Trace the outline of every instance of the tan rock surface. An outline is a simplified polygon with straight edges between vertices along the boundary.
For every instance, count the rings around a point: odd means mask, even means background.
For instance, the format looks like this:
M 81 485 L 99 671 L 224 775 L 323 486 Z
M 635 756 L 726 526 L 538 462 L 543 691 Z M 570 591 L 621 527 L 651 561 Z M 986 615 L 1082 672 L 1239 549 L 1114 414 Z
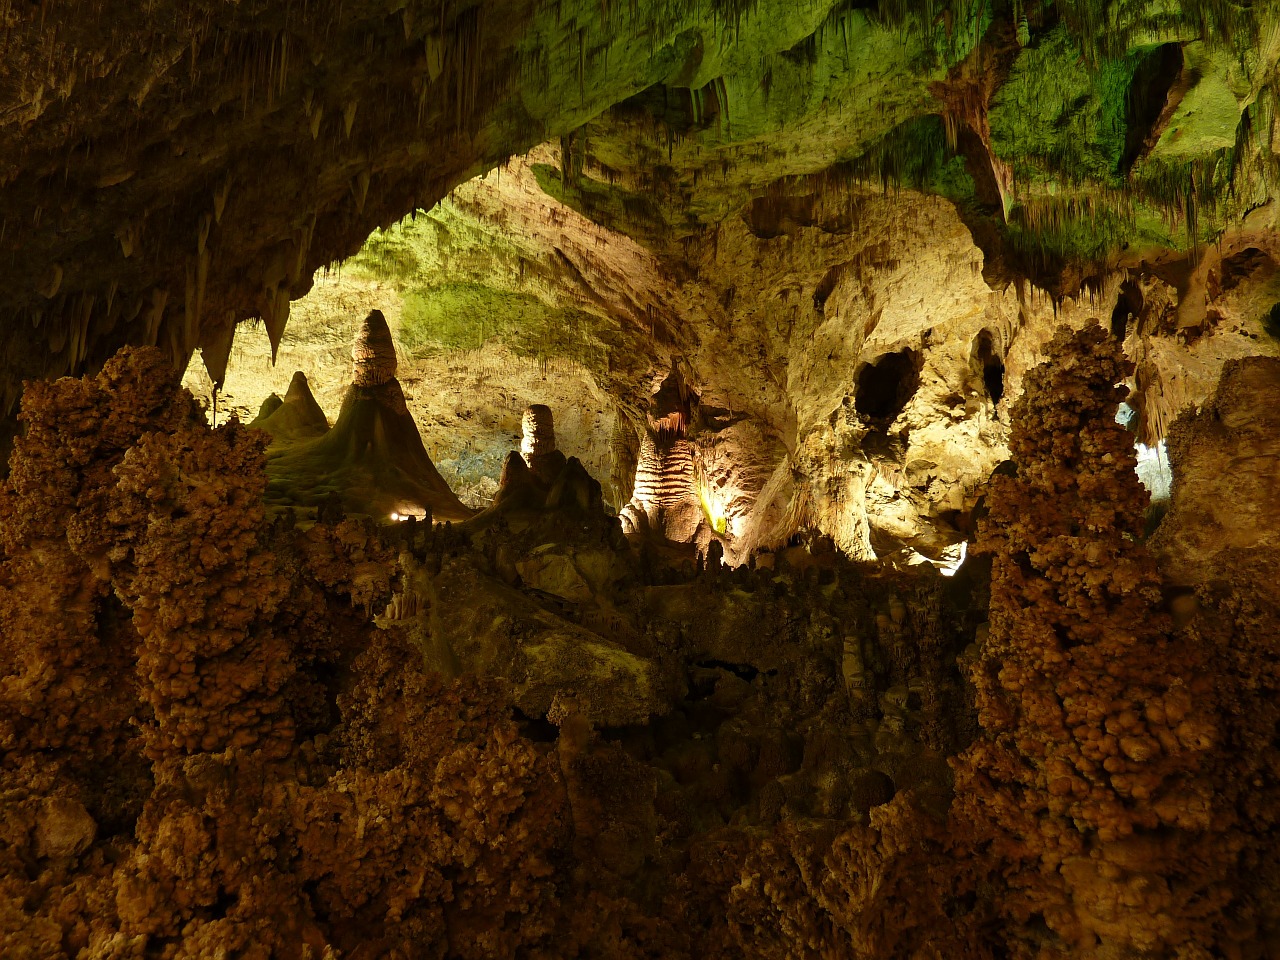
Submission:
M 1189 411 L 1175 421 L 1168 442 L 1175 483 L 1170 508 L 1152 543 L 1166 574 L 1179 584 L 1192 585 L 1230 574 L 1233 557 L 1242 552 L 1280 553 L 1280 358 L 1253 357 L 1227 362 L 1218 389 L 1199 411 Z

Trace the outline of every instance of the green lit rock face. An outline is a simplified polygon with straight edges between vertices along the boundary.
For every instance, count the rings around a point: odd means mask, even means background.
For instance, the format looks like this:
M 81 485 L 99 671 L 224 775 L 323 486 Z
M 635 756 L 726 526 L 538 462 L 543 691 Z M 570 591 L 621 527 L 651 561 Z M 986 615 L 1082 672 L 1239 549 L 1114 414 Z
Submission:
M 545 192 L 596 220 L 656 248 L 673 237 L 693 240 L 793 178 L 821 174 L 830 181 L 879 181 L 924 189 L 958 202 L 993 265 L 1063 293 L 1105 263 L 1143 251 L 1186 251 L 1229 230 L 1271 193 L 1273 154 L 1255 138 L 1273 122 L 1269 77 L 1278 52 L 1260 41 L 1277 17 L 1270 4 L 1239 9 L 1206 1 L 1187 4 L 1095 2 L 1001 5 L 955 2 L 924 10 L 913 5 L 821 4 L 789 13 L 764 3 L 748 6 L 735 20 L 731 43 L 709 53 L 699 37 L 681 70 L 590 120 L 564 141 L 569 156 L 565 170 L 539 173 Z
M 339 274 L 293 305 L 303 326 L 281 345 L 286 364 L 324 363 L 324 332 L 373 307 L 387 313 L 406 370 L 405 389 L 432 460 L 469 506 L 484 506 L 530 402 L 552 406 L 563 451 L 583 460 L 615 509 L 627 502 L 653 393 L 674 367 L 698 396 L 691 425 L 698 500 L 709 524 L 748 549 L 812 521 L 851 555 L 944 558 L 985 477 L 1005 455 L 1005 411 L 1057 325 L 1109 321 L 1139 361 L 1140 437 L 1155 443 L 1179 410 L 1207 396 L 1225 359 L 1275 350 L 1259 321 L 1279 297 L 1269 285 L 1280 257 L 1273 226 L 1270 72 L 1275 53 L 1209 17 L 1202 37 L 1183 13 L 1154 4 L 1054 5 L 944 4 L 929 14 L 862 3 L 760 4 L 611 11 L 607 33 L 593 10 L 564 8 L 522 40 L 520 95 L 497 108 L 485 148 L 542 128 L 547 141 L 452 190 L 447 199 L 374 232 Z M 271 375 L 264 345 L 252 346 L 258 383 L 229 378 L 226 401 L 255 409 L 267 379 L 279 393 L 292 370 Z M 339 390 L 317 375 L 316 397 L 331 416 Z
M 1252 97 L 1251 85 L 1244 75 L 1245 66 L 1222 52 L 1209 50 L 1203 42 L 1193 42 L 1183 47 L 1186 72 L 1194 79 L 1190 88 L 1172 113 L 1150 155 L 1154 159 L 1175 161 L 1199 159 L 1236 146 L 1241 111 Z
M 993 148 L 1022 184 L 1047 186 L 1065 174 L 1073 180 L 1091 180 L 1108 187 L 1119 187 L 1126 172 L 1123 166 L 1126 138 L 1126 101 L 1140 55 L 1134 54 L 1118 60 L 1108 60 L 1091 69 L 1081 60 L 1078 42 L 1061 25 L 1048 32 L 1018 54 L 1003 85 L 996 91 L 989 113 Z

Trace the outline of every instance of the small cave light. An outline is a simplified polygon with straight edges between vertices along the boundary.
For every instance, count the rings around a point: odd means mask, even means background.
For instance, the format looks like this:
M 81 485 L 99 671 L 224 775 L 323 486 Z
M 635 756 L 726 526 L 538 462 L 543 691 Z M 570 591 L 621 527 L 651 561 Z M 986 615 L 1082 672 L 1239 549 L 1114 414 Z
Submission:
M 705 515 L 712 528 L 717 534 L 724 536 L 728 534 L 728 517 L 719 497 L 707 485 L 699 483 L 698 488 L 698 495 Z
M 1140 442 L 1135 445 L 1136 463 L 1135 469 L 1140 480 L 1149 493 L 1153 502 L 1162 502 L 1170 500 L 1173 476 L 1165 442 L 1162 438 L 1156 445 L 1148 446 Z
M 404 522 L 411 519 L 422 520 L 426 518 L 426 512 L 424 508 L 413 506 L 403 506 L 391 512 L 388 518 L 393 522 Z

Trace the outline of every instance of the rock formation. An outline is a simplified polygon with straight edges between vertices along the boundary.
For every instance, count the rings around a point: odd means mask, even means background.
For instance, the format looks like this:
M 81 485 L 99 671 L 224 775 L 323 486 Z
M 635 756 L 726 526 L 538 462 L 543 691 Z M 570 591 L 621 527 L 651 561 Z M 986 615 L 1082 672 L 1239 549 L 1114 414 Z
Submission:
M 520 454 L 532 473 L 545 482 L 553 481 L 565 464 L 565 456 L 557 451 L 553 415 L 551 409 L 547 405 L 535 404 L 526 408 L 522 417 L 522 437 L 520 447 Z
M 1098 327 L 1061 331 L 1011 410 L 1013 464 L 993 477 L 977 558 L 948 582 L 927 565 L 906 571 L 855 564 L 817 535 L 728 569 L 627 542 L 599 500 L 569 494 L 585 475 L 573 459 L 548 483 L 512 453 L 509 498 L 460 526 L 266 516 L 265 435 L 234 423 L 210 430 L 157 351 L 123 352 L 98 377 L 36 386 L 0 501 L 5 541 L 0 571 L 0 788 L 10 814 L 0 835 L 0 932 L 19 949 L 53 956 L 130 950 L 199 955 L 225 950 L 402 951 L 417 943 L 446 956 L 798 957 L 835 952 L 884 960 L 934 950 L 956 957 L 1212 953 L 1261 957 L 1280 929 L 1272 875 L 1276 703 L 1274 561 L 1262 542 L 1229 546 L 1203 579 L 1169 588 L 1141 537 L 1144 510 L 1129 435 L 1113 418 L 1125 371 L 1116 342 Z M 1189 463 L 1166 524 L 1206 487 L 1194 436 L 1256 450 L 1239 399 L 1272 386 L 1264 363 L 1231 366 L 1213 410 L 1175 429 L 1175 462 Z M 1184 550 L 1173 526 L 1159 536 L 1167 558 Z M 991 556 L 989 608 L 981 562 Z
M 970 818 L 979 837 L 990 836 L 997 856 L 1016 866 L 1006 907 L 1010 917 L 1040 916 L 1067 950 L 1169 951 L 1214 942 L 1191 904 L 1226 901 L 1224 864 L 1214 864 L 1224 823 L 1214 821 L 1210 761 L 1222 732 L 1203 646 L 1177 634 L 1162 608 L 1161 581 L 1153 556 L 1134 541 L 1140 536 L 1146 496 L 1137 478 L 1131 440 L 1114 416 L 1126 370 L 1113 340 L 1097 326 L 1054 339 L 1052 363 L 1032 372 L 1013 411 L 1012 456 L 1017 472 L 993 478 L 991 513 L 983 521 L 980 549 L 993 554 L 991 628 L 974 675 L 983 736 L 958 762 L 959 818 Z
M 372 310 L 358 329 L 353 344 L 351 353 L 353 384 L 357 387 L 378 387 L 394 379 L 397 371 L 397 359 L 394 342 L 384 315 L 380 310 Z
M 1280 955 L 1280 513 L 1280 202 L 1280 2 L 1210 0 L 701 0 L 697 3 L 494 0 L 106 3 L 0 3 L 0 955 L 37 958 L 339 957 L 966 960 L 1266 960 Z
M 1280 505 L 1272 494 L 1280 484 L 1280 358 L 1253 357 L 1235 360 L 1226 365 L 1215 393 L 1199 411 L 1188 410 L 1173 426 L 1168 441 L 1170 458 L 1175 467 L 1175 497 L 1153 543 L 1164 572 L 1176 583 L 1188 586 L 1218 578 L 1233 579 L 1232 560 L 1243 555 L 1265 557 L 1280 552 Z
M 361 596 L 362 564 L 386 571 L 390 557 L 349 523 L 301 534 L 264 522 L 263 436 L 234 424 L 211 432 L 157 351 L 138 351 L 115 359 L 94 382 L 60 381 L 26 415 L 33 429 L 14 451 L 14 473 L 0 500 L 6 518 L 20 505 L 26 478 L 41 472 L 41 451 L 49 440 L 68 450 L 79 432 L 98 438 L 104 461 L 64 467 L 73 513 L 61 536 L 31 521 L 8 524 L 2 581 L 8 591 L 26 556 L 60 548 L 106 587 L 79 602 L 91 650 L 139 652 L 135 662 L 89 669 L 50 647 L 30 646 L 30 629 L 17 622 L 23 644 L 5 647 L 2 788 L 10 818 L 0 842 L 0 928 L 8 952 L 55 956 L 83 950 L 102 956 L 123 949 L 194 956 L 249 949 L 286 956 L 301 943 L 316 951 L 401 950 L 409 939 L 432 939 L 458 956 L 498 955 L 547 936 L 539 902 L 547 902 L 558 793 L 546 756 L 519 738 L 502 715 L 497 688 L 448 686 L 425 676 L 394 634 L 374 639 L 350 602 Z M 58 703 L 57 689 L 22 681 L 31 669 L 87 696 L 79 718 L 42 727 L 57 740 L 45 743 L 17 724 Z M 353 666 L 362 680 L 335 697 L 323 678 L 339 657 L 360 651 Z M 500 890 L 479 879 L 521 862 Z M 476 867 L 471 880 L 451 881 L 449 862 Z M 520 822 L 534 793 L 546 807 Z M 389 723 L 413 734 L 388 742 Z M 142 737 L 116 739 L 132 723 Z M 24 609 L 6 601 L 7 617 Z M 435 865 L 424 874 L 428 847 Z
M 704 551 L 713 533 L 698 492 L 693 449 L 687 434 L 695 398 L 675 364 L 652 396 L 646 427 L 641 437 L 631 501 L 621 513 L 625 529 L 630 533 L 656 536 L 661 540 L 677 544 L 695 544 Z
M 264 401 L 259 414 L 249 425 L 267 431 L 275 442 L 295 440 L 322 435 L 330 428 L 322 409 L 312 394 L 307 378 L 302 371 L 297 371 L 290 382 L 288 390 L 282 399 L 274 393 Z
M 380 519 L 396 516 L 430 516 L 440 520 L 462 520 L 472 515 L 447 486 L 426 452 L 396 376 L 396 351 L 384 316 L 377 310 L 370 312 L 357 331 L 352 350 L 352 382 L 332 429 L 315 439 L 278 443 L 268 455 L 269 497 L 275 504 L 317 506 L 331 495 L 337 495 L 347 510 L 369 514 Z

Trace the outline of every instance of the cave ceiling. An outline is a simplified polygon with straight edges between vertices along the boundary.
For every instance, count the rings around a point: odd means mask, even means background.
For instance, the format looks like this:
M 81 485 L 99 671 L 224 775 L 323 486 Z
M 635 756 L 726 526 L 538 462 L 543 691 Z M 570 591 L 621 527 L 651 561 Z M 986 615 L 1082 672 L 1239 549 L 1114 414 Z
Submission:
M 1268 250 L 1272 242 L 1277 14 L 1273 4 L 1118 2 L 880 4 L 855 0 L 702 0 L 698 2 L 286 2 L 6 3 L 0 9 L 0 351 L 5 417 L 11 416 L 23 378 L 93 371 L 122 344 L 158 344 L 181 366 L 198 347 L 214 380 L 222 381 L 236 323 L 260 317 L 274 348 L 316 269 L 354 254 L 372 231 L 434 204 L 463 182 L 547 141 L 560 143 L 556 162 L 531 167 L 546 195 L 638 245 L 668 286 L 678 282 L 680 260 L 739 214 L 757 236 L 787 234 L 802 226 L 857 232 L 859 224 L 817 221 L 822 198 L 863 185 L 931 194 L 952 205 L 983 253 L 981 268 L 993 283 L 1028 278 L 1057 298 L 1103 282 L 1117 267 L 1144 265 L 1185 293 L 1203 247 Z M 661 317 L 664 303 L 643 304 L 644 292 L 629 308 Z

